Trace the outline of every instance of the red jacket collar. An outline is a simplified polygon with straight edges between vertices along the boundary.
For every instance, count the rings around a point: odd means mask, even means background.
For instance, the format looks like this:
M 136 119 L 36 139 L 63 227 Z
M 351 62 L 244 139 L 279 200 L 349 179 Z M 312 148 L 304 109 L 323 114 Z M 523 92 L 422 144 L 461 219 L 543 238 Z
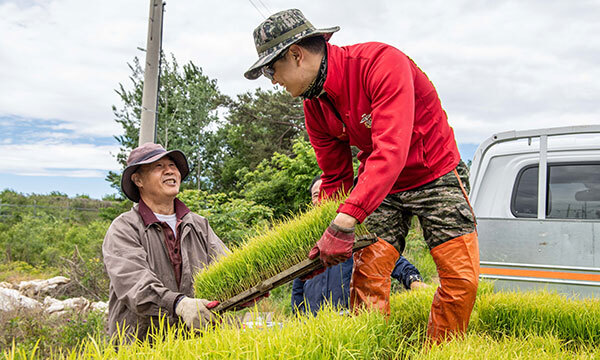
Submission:
M 336 98 L 342 93 L 342 83 L 345 65 L 344 61 L 345 53 L 344 49 L 327 42 L 327 77 L 323 86 L 325 91 L 329 97 Z
M 156 223 L 161 223 L 156 217 L 151 209 L 144 203 L 142 199 L 140 199 L 138 209 L 138 211 L 146 227 L 151 224 Z M 186 214 L 190 212 L 189 208 L 182 202 L 179 199 L 175 198 L 174 203 L 176 217 L 178 221 L 182 219 Z

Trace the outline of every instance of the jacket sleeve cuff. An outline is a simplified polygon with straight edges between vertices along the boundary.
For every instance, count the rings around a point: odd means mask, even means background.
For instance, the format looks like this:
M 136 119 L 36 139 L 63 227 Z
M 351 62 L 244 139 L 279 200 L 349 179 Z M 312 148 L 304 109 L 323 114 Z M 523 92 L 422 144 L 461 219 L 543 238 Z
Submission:
M 181 300 L 186 296 L 182 294 L 178 294 L 174 301 L 173 306 L 173 311 L 172 313 L 174 317 L 176 314 L 176 310 L 177 306 Z
M 362 223 L 368 215 L 363 209 L 359 207 L 349 203 L 344 203 L 339 206 L 339 207 L 337 211 L 339 213 L 344 213 L 353 217 L 360 223 Z
M 172 316 L 176 315 L 174 307 L 175 303 L 175 302 L 179 296 L 183 295 L 183 294 L 176 292 L 168 291 L 163 298 L 163 308 L 167 309 Z

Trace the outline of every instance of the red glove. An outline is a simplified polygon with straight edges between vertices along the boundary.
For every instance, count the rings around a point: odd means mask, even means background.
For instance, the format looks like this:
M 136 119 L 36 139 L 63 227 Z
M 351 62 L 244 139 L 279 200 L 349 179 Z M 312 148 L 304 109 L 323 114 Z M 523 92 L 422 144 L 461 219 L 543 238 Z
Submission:
M 318 254 L 325 267 L 333 266 L 345 261 L 351 257 L 355 238 L 354 227 L 350 228 L 344 228 L 337 225 L 332 222 L 323 234 L 321 238 L 311 250 L 308 256 L 310 259 L 314 259 Z
M 211 309 L 219 305 L 221 303 L 218 301 L 212 301 L 210 302 L 205 305 L 207 309 Z

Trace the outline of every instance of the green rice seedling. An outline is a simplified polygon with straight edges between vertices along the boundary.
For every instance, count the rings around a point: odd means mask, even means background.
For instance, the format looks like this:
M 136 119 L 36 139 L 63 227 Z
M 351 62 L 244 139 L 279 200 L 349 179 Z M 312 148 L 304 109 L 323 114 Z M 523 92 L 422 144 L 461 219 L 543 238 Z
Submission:
M 491 285 L 483 281 L 475 308 L 476 316 L 466 335 L 441 346 L 435 346 L 429 350 L 423 350 L 423 338 L 434 289 L 426 289 L 398 294 L 391 297 L 392 315 L 388 319 L 376 312 L 363 312 L 356 316 L 340 316 L 338 309 L 326 308 L 315 317 L 309 316 L 292 317 L 273 327 L 258 329 L 241 329 L 232 325 L 223 325 L 204 330 L 199 334 L 190 334 L 180 328 L 168 331 L 158 330 L 162 335 L 153 339 L 152 344 L 146 342 L 119 346 L 118 353 L 113 346 L 104 342 L 87 341 L 74 351 L 66 354 L 58 353 L 48 358 L 67 359 L 186 359 L 190 358 L 213 359 L 414 359 L 581 359 L 600 358 L 600 348 L 592 341 L 582 341 L 575 347 L 568 334 L 525 330 L 538 322 L 540 328 L 549 327 L 545 324 L 566 325 L 558 322 L 562 312 L 570 312 L 575 319 L 585 307 L 592 306 L 591 312 L 597 311 L 594 304 L 584 301 L 569 300 L 553 294 L 543 293 L 490 293 Z M 490 319 L 495 311 L 501 314 L 507 313 L 518 319 L 497 331 L 492 324 L 509 324 L 504 320 L 495 322 Z M 27 359 L 39 354 L 15 350 L 4 350 L 5 359 Z M 559 311 L 547 313 L 542 320 L 536 313 L 557 306 Z M 574 328 L 583 327 L 596 320 L 592 317 L 588 317 L 583 323 Z M 530 324 L 522 320 L 533 315 L 533 319 Z M 523 331 L 512 328 L 522 326 Z
M 393 295 L 390 298 L 391 315 L 390 316 L 390 323 L 398 324 L 402 336 L 411 339 L 411 341 L 422 342 L 425 338 L 428 319 L 433 297 L 436 290 L 436 285 L 432 287 L 415 291 L 411 291 Z M 486 295 L 493 295 L 493 283 L 488 281 L 480 281 L 478 291 L 477 299 Z M 471 318 L 469 329 L 474 327 L 478 318 L 478 302 L 476 302 Z
M 78 352 L 69 355 L 68 359 L 198 359 L 306 359 L 310 360 L 335 359 L 404 359 L 409 348 L 403 343 L 404 339 L 397 337 L 395 332 L 396 328 L 390 325 L 382 315 L 376 312 L 364 312 L 357 316 L 340 316 L 338 311 L 329 307 L 320 312 L 316 317 L 301 316 L 292 318 L 283 325 L 268 328 L 243 330 L 231 325 L 225 325 L 203 331 L 199 334 L 185 334 L 181 330 L 173 332 L 162 339 L 157 339 L 151 344 L 147 342 L 120 346 L 118 353 L 112 348 L 105 348 L 104 353 L 99 354 L 91 342 Z
M 241 292 L 250 288 L 307 258 L 307 254 L 326 229 L 336 214 L 340 201 L 325 201 L 319 206 L 311 208 L 305 212 L 276 224 L 271 228 L 247 240 L 242 246 L 198 273 L 195 278 L 195 292 L 197 297 L 214 300 L 223 301 Z M 363 225 L 358 225 L 356 229 L 357 235 L 366 234 L 366 230 Z
M 399 336 L 409 338 L 414 343 L 418 343 L 424 340 L 426 332 L 428 318 L 434 292 L 435 292 L 435 287 L 425 289 L 421 289 L 417 291 L 407 291 L 390 297 L 390 303 L 391 313 L 389 322 L 398 325 Z
M 410 358 L 415 360 L 434 359 L 447 360 L 480 359 L 511 360 L 515 359 L 530 360 L 589 359 L 596 358 L 600 353 L 595 347 L 585 346 L 574 351 L 567 348 L 561 340 L 550 335 L 521 337 L 511 336 L 496 339 L 485 334 L 477 334 L 471 333 L 460 339 L 438 346 L 434 346 L 427 351 L 422 350 L 411 353 Z
M 539 335 L 544 336 L 548 334 L 564 340 L 581 344 L 589 344 L 600 345 L 600 299 L 592 299 L 573 300 L 561 295 L 547 291 L 533 291 L 529 292 L 500 292 L 492 294 L 485 294 L 479 297 L 476 304 L 478 316 L 477 331 L 491 334 L 519 336 Z

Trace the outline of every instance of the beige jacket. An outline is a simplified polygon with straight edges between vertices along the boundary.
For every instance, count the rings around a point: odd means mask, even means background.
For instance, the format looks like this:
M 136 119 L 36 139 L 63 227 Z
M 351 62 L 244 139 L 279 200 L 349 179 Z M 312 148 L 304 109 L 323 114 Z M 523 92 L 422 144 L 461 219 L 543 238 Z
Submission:
M 174 270 L 169 258 L 162 228 L 159 223 L 145 224 L 138 210 L 139 205 L 135 205 L 132 210 L 122 214 L 113 221 L 106 234 L 102 248 L 105 267 L 110 279 L 108 332 L 110 336 L 117 334 L 117 328 L 125 328 L 128 342 L 136 337 L 144 340 L 152 321 L 156 324 L 159 315 L 165 315 L 170 324 L 175 325 L 178 320 L 173 307 L 176 298 L 182 294 L 194 298 L 193 276 L 200 270 L 228 251 L 226 247 L 213 231 L 205 218 L 191 212 L 182 217 L 179 231 L 180 235 L 182 263 L 181 274 L 181 285 L 177 286 Z

